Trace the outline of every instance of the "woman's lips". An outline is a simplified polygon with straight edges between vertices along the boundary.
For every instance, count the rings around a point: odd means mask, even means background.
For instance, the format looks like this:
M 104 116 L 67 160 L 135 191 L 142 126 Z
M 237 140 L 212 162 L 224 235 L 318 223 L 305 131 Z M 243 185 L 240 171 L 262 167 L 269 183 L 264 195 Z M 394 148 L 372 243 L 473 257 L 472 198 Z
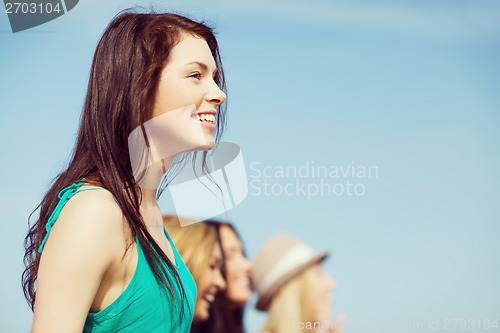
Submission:
M 216 127 L 214 123 L 202 121 L 202 126 L 208 129 L 210 132 L 214 132 Z
M 193 116 L 196 119 L 201 122 L 201 124 L 211 132 L 214 132 L 216 127 L 215 124 L 214 124 L 217 112 L 214 110 L 206 110 L 208 111 L 203 111 L 195 113 Z

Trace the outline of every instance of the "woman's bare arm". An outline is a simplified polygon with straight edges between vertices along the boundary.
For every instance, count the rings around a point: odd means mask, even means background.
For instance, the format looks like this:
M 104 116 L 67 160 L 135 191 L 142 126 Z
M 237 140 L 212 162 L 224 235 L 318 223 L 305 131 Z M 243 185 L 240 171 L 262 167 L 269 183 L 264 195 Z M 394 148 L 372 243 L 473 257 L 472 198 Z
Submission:
M 117 257 L 120 258 L 123 241 L 123 232 L 122 213 L 109 192 L 101 190 L 93 190 L 76 194 L 65 206 L 53 227 L 42 253 L 38 274 L 37 287 L 32 333 L 43 333 L 47 332 L 56 333 L 81 333 L 88 313 L 104 274 Z

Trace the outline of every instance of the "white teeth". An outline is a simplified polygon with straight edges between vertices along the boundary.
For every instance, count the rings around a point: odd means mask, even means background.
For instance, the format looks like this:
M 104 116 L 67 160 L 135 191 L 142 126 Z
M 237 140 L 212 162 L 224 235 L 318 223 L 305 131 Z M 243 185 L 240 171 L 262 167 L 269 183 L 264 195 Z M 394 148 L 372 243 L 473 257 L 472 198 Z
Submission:
M 209 294 L 208 293 L 205 297 L 205 299 L 211 303 L 215 300 L 215 297 L 213 295 Z
M 214 122 L 215 120 L 215 115 L 211 114 L 198 114 L 198 120 L 203 121 L 210 122 Z

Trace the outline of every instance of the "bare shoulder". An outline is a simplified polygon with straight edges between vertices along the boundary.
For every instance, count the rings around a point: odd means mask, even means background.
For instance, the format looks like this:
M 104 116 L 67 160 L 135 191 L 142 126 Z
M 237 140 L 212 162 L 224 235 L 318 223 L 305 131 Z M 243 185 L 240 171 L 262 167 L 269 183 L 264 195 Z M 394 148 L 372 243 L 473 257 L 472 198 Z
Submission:
M 101 252 L 101 255 L 111 254 L 122 247 L 123 241 L 125 236 L 124 229 L 124 221 L 122 212 L 111 193 L 103 189 L 93 188 L 93 190 L 87 190 L 76 193 L 65 205 L 62 209 L 58 218 L 54 224 L 45 247 L 67 248 L 67 246 L 75 247 L 79 250 L 93 252 L 92 250 L 97 250 Z
M 76 193 L 67 203 L 61 212 L 60 218 L 64 219 L 68 217 L 72 219 L 78 219 L 83 218 L 88 220 L 87 223 L 97 228 L 106 228 L 121 227 L 122 223 L 122 212 L 118 204 L 111 193 L 105 189 L 94 187 L 83 187 L 80 192 Z
M 110 267 L 120 259 L 123 254 L 125 241 L 123 217 L 121 210 L 110 193 L 103 190 L 93 190 L 76 193 L 63 207 L 49 234 L 41 255 L 38 271 L 37 287 L 34 317 L 33 332 L 54 332 L 54 318 L 65 318 L 64 323 L 57 321 L 59 331 L 70 332 L 81 332 L 89 309 L 93 301 L 104 276 Z

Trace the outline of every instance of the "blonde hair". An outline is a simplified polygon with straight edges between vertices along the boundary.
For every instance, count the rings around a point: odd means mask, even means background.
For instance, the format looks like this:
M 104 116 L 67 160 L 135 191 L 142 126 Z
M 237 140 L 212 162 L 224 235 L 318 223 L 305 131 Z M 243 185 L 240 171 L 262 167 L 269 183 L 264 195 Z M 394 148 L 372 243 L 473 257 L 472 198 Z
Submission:
M 217 232 L 213 227 L 205 223 L 195 223 L 181 228 L 177 217 L 172 215 L 163 215 L 163 223 L 183 260 L 191 273 L 197 285 L 199 285 L 205 271 L 209 267 L 214 247 L 217 241 Z
M 271 302 L 267 310 L 268 314 L 267 320 L 262 331 L 276 333 L 293 333 L 306 332 L 306 329 L 301 329 L 299 323 L 304 324 L 308 322 L 313 322 L 313 299 L 312 295 L 313 277 L 311 268 L 309 267 L 283 285 L 273 297 Z

